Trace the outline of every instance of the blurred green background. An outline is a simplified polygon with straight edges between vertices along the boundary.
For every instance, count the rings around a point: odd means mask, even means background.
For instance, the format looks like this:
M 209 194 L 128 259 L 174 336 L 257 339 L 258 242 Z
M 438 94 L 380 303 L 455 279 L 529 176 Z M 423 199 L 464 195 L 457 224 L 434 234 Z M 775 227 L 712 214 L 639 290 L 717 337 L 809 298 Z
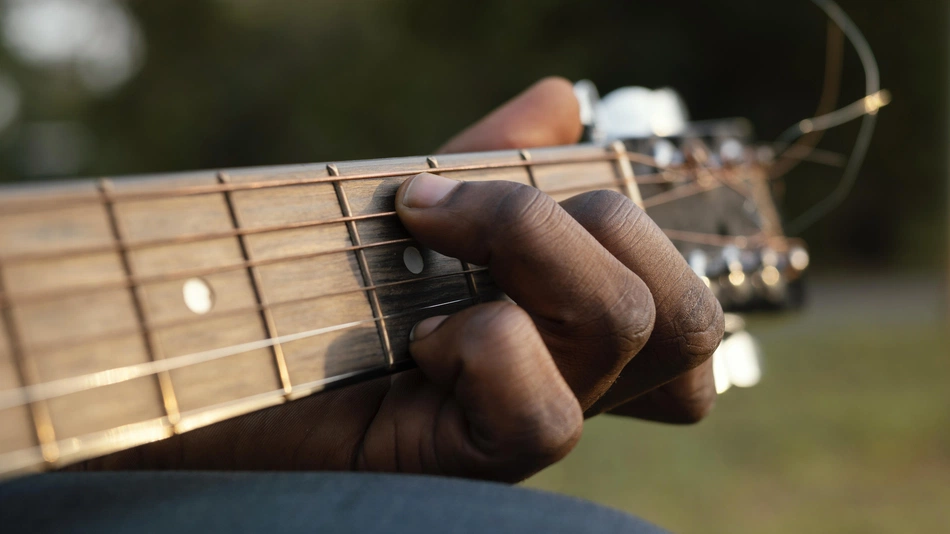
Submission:
M 743 116 L 754 122 L 759 139 L 770 140 L 815 110 L 823 81 L 826 20 L 811 2 L 596 0 L 446 1 L 294 0 L 0 0 L 0 180 L 28 182 L 79 175 L 92 176 L 422 154 L 539 78 L 551 74 L 594 80 L 603 92 L 627 85 L 677 88 L 696 119 Z M 950 524 L 950 371 L 946 326 L 947 176 L 948 2 L 937 0 L 840 0 L 878 53 L 883 85 L 893 92 L 895 102 L 881 113 L 873 146 L 854 192 L 838 210 L 804 233 L 814 255 L 810 306 L 801 313 L 750 317 L 750 330 L 760 337 L 766 356 L 766 378 L 756 389 L 726 392 L 712 418 L 693 428 L 671 428 L 607 418 L 591 421 L 576 453 L 528 483 L 605 502 L 681 532 L 936 532 Z M 784 213 L 798 214 L 833 188 L 841 171 L 805 163 L 788 177 Z M 864 76 L 852 49 L 847 47 L 841 103 L 863 97 Z M 821 147 L 838 152 L 850 151 L 858 126 L 852 123 L 828 134 Z

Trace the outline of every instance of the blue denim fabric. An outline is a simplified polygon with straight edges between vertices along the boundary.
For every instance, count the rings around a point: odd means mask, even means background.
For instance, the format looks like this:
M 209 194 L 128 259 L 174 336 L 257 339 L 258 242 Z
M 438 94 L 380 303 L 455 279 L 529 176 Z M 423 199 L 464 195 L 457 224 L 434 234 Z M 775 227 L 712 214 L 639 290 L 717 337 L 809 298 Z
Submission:
M 663 530 L 624 513 L 573 498 L 508 485 L 435 477 L 342 473 L 140 472 L 118 473 L 59 473 L 39 475 L 0 484 L 0 531 L 9 534 L 20 532 L 173 533 L 338 533 L 384 532 L 388 533 L 571 532 L 655 534 Z

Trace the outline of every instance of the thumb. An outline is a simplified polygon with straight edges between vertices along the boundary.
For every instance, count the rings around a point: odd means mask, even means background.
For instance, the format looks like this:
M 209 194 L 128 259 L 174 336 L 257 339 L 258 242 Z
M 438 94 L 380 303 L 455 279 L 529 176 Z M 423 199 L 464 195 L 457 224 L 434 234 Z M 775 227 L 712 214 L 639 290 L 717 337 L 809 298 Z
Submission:
M 435 440 L 438 463 L 448 474 L 515 481 L 520 480 L 561 459 L 573 448 L 580 436 L 584 418 L 579 403 L 560 373 L 529 315 L 511 303 L 495 302 L 475 306 L 450 317 L 435 317 L 420 322 L 413 331 L 410 351 L 420 369 L 430 381 L 453 394 L 453 400 L 439 411 L 435 425 Z

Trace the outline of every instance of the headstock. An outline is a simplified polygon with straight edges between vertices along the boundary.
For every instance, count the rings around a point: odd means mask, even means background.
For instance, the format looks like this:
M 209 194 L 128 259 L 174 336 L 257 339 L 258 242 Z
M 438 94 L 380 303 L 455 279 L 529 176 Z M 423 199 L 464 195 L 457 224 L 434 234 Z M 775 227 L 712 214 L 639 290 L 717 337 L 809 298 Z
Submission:
M 802 277 L 809 264 L 809 254 L 803 241 L 785 237 L 775 201 L 769 170 L 774 161 L 774 153 L 767 147 L 753 144 L 751 124 L 742 119 L 689 123 L 681 98 L 671 89 L 652 91 L 641 88 L 622 88 L 600 99 L 593 84 L 585 80 L 575 86 L 587 137 L 595 141 L 621 140 L 629 152 L 645 156 L 633 164 L 647 213 L 663 228 L 696 273 L 706 281 L 726 310 L 740 310 L 794 307 L 802 302 Z

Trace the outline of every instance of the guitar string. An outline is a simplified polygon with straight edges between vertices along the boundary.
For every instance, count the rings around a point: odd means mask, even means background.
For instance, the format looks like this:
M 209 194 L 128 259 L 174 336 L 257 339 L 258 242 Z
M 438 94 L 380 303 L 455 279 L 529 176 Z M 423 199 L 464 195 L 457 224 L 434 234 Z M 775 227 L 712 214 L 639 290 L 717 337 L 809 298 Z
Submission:
M 109 369 L 97 372 L 24 386 L 15 389 L 0 391 L 0 410 L 3 410 L 90 390 L 100 388 L 208 362 L 273 346 L 307 339 L 326 334 L 350 329 L 387 320 L 408 316 L 423 311 L 442 308 L 475 300 L 478 297 L 466 297 L 410 309 L 392 314 L 328 326 L 316 329 L 203 351 Z
M 353 327 L 385 319 L 389 319 L 435 307 L 473 300 L 472 297 L 419 308 L 397 314 L 336 325 L 314 330 L 196 353 L 101 371 L 84 375 L 35 384 L 10 390 L 0 391 L 0 410 L 126 381 L 258 349 Z M 276 303 L 267 306 L 273 307 L 304 303 L 324 298 L 350 293 L 354 293 L 481 272 L 487 272 L 486 267 L 441 274 L 418 279 L 405 280 Z M 738 243 L 734 240 L 742 239 L 741 244 L 765 239 L 759 235 L 733 237 L 682 231 L 670 231 L 672 238 L 699 242 L 716 246 Z M 262 305 L 252 308 L 233 310 L 209 316 L 208 320 L 220 319 L 228 315 L 259 311 Z M 174 324 L 159 326 L 146 326 L 146 331 L 154 332 L 161 328 L 168 328 L 184 324 L 193 324 L 195 319 Z M 112 333 L 110 337 L 123 337 L 140 333 L 137 328 L 136 332 Z M 80 346 L 84 343 L 73 340 L 69 347 Z
M 733 238 L 711 234 L 704 235 L 696 232 L 681 232 L 671 231 L 672 237 L 682 240 L 692 241 L 696 241 L 707 244 L 721 245 L 730 241 L 734 244 L 745 244 L 750 241 L 755 242 L 755 236 L 751 236 L 752 239 L 740 236 Z M 680 197 L 695 193 L 689 192 L 684 194 L 683 190 L 689 188 L 689 186 L 680 186 L 670 192 L 677 193 Z M 369 290 L 371 288 L 354 288 L 351 292 L 360 292 Z M 313 299 L 331 297 L 332 293 L 313 297 Z M 466 273 L 464 272 L 450 273 L 443 276 L 454 276 Z M 411 280 L 401 281 L 397 283 L 409 283 L 421 280 Z M 216 317 L 209 317 L 209 319 L 218 318 L 222 314 L 216 314 Z M 401 240 L 398 242 L 411 242 L 411 240 Z M 392 285 L 396 284 L 382 284 L 379 286 Z M 384 242 L 384 244 L 391 244 L 394 242 Z M 157 327 L 152 326 L 150 330 L 154 330 Z M 274 305 L 281 305 L 281 303 L 275 303 Z M 704 187 L 704 191 L 709 189 Z M 743 242 L 739 242 L 740 238 Z
M 389 211 L 362 215 L 296 222 L 269 226 L 245 228 L 234 228 L 227 230 L 162 238 L 120 243 L 113 240 L 109 243 L 59 251 L 39 252 L 31 252 L 7 256 L 0 256 L 0 266 L 7 266 L 21 263 L 65 259 L 112 252 L 132 251 L 222 239 L 291 230 L 306 229 L 323 225 L 344 224 L 351 221 L 364 221 L 396 216 L 396 211 Z
M 4 206 L 5 214 L 16 214 L 62 208 L 85 204 L 98 204 L 104 200 L 114 203 L 175 198 L 190 196 L 294 186 L 404 177 L 431 171 L 429 167 L 419 169 L 362 173 L 348 175 L 274 179 L 240 183 L 236 182 L 188 186 L 166 189 L 139 191 L 86 194 L 35 199 L 20 199 Z M 438 173 L 503 169 L 615 161 L 621 156 L 606 150 L 600 155 L 583 157 L 579 156 L 545 160 L 525 160 L 440 167 Z M 676 171 L 659 165 L 653 157 L 631 152 L 626 155 L 631 161 L 671 172 Z M 294 174 L 310 172 L 325 172 L 325 166 L 320 164 L 307 164 L 308 169 L 291 170 L 282 168 L 282 174 Z
M 396 216 L 395 210 L 354 216 L 305 221 L 254 228 L 234 228 L 221 231 L 121 243 L 113 242 L 58 251 L 30 252 L 5 256 L 0 255 L 0 267 L 22 263 L 70 258 L 103 253 L 138 250 L 173 245 L 184 244 L 249 235 L 254 235 L 328 225 L 353 221 L 364 221 Z M 641 174 L 636 177 L 637 183 L 641 185 L 670 184 L 691 180 L 682 169 L 667 168 L 661 172 Z M 805 160 L 831 166 L 842 166 L 843 155 L 818 149 L 811 149 L 811 153 L 782 155 L 784 159 Z M 554 195 L 588 191 L 592 188 L 600 188 L 616 186 L 616 180 L 552 189 L 544 192 L 550 195 Z M 680 179 L 670 178 L 670 174 L 678 174 Z
M 830 19 L 827 24 L 826 51 L 824 79 L 822 91 L 814 116 L 824 115 L 834 110 L 840 97 L 841 82 L 843 70 L 844 47 L 845 37 L 843 31 Z M 799 163 L 816 151 L 817 147 L 824 135 L 824 130 L 805 135 L 783 151 L 776 159 L 774 164 L 770 170 L 770 179 L 778 179 L 795 169 Z M 788 157 L 794 154 L 804 155 L 803 159 Z
M 685 233 L 675 237 L 683 239 L 694 239 L 698 236 L 691 234 Z M 237 350 L 233 348 L 229 349 L 225 348 L 214 354 L 230 354 L 229 350 L 230 351 Z M 178 273 L 174 275 L 177 277 L 185 276 L 187 274 L 199 274 L 194 271 L 187 273 Z M 651 180 L 655 183 L 660 183 L 669 182 L 669 180 L 664 177 L 663 181 L 655 180 Z M 377 246 L 395 244 L 392 242 L 383 242 L 385 243 L 374 244 Z M 233 267 L 233 268 L 240 269 L 247 268 L 247 265 L 241 264 L 243 265 Z M 655 205 L 663 203 L 657 200 L 653 200 L 653 205 Z M 677 193 L 677 197 L 681 198 L 683 196 L 687 196 L 680 193 Z M 375 214 L 373 215 L 383 216 L 390 215 L 388 214 Z M 684 187 L 679 187 L 676 191 L 681 191 Z M 121 370 L 113 370 L 112 372 L 113 374 L 118 372 Z M 365 290 L 364 287 L 356 290 L 361 291 Z M 280 260 L 287 260 L 293 258 L 283 258 Z M 411 240 L 403 240 L 403 242 L 407 242 Z M 722 237 L 720 236 L 719 242 L 721 242 Z M 140 280 L 137 282 L 141 283 L 144 281 Z M 719 183 L 724 183 L 721 179 Z M 442 172 L 448 172 L 443 169 Z M 349 250 L 353 250 L 350 246 Z M 328 295 L 324 295 L 320 297 L 324 297 Z M 322 252 L 325 253 L 332 253 L 330 252 Z M 704 240 L 708 242 L 711 240 Z M 376 318 L 371 321 L 377 320 Z M 648 180 L 644 180 L 645 183 Z M 612 181 L 610 185 L 613 185 Z M 704 241 L 702 238 L 700 241 Z M 396 241 L 397 244 L 400 241 Z M 457 272 L 452 274 L 458 274 Z M 168 276 L 167 274 L 162 276 Z M 247 349 L 250 350 L 255 350 L 253 349 Z M 668 176 L 668 174 L 665 175 Z
M 134 276 L 94 285 L 89 284 L 16 295 L 12 295 L 8 292 L 0 292 L 0 303 L 6 302 L 12 305 L 26 305 L 120 289 L 140 287 L 144 285 L 192 278 L 251 268 L 304 260 L 322 256 L 396 245 L 414 243 L 411 238 L 400 239 L 367 244 L 360 246 L 351 246 L 308 253 L 256 260 L 249 260 L 220 266 L 197 268 L 153 275 Z M 666 192 L 651 196 L 644 200 L 644 207 L 654 207 L 661 204 L 708 191 L 718 186 L 695 184 L 680 186 Z M 385 212 L 378 216 L 391 216 L 391 212 Z
M 278 225 L 253 228 L 234 228 L 222 231 L 212 232 L 138 241 L 122 244 L 113 241 L 109 243 L 59 251 L 39 252 L 31 252 L 0 257 L 0 265 L 5 266 L 19 263 L 70 258 L 101 253 L 129 251 L 173 245 L 194 243 L 211 240 L 307 228 L 325 225 L 372 220 L 396 215 L 395 210 L 347 217 L 340 217 L 318 220 L 303 221 Z M 638 183 L 642 185 L 676 183 L 676 180 L 668 178 L 665 172 L 644 174 L 637 178 L 643 178 Z M 585 191 L 593 187 L 605 187 L 617 185 L 616 180 L 609 182 L 602 182 L 546 191 L 550 195 L 566 193 L 576 189 Z
M 817 2 L 816 0 L 816 4 L 819 4 L 820 7 L 823 4 L 830 4 L 834 7 L 834 2 Z M 871 106 L 868 105 L 868 101 L 866 101 L 865 104 L 865 109 L 867 109 Z M 826 117 L 824 118 L 830 121 L 831 121 L 831 117 Z M 880 97 L 879 95 L 875 95 L 875 97 L 879 98 L 880 101 Z M 806 123 L 802 122 L 804 123 L 799 123 L 803 125 Z M 869 97 L 871 96 L 867 97 L 865 98 L 871 98 Z M 873 110 L 876 111 L 876 110 L 877 109 Z
M 396 245 L 416 243 L 413 238 L 403 238 L 355 246 L 351 246 L 299 254 L 256 260 L 249 260 L 231 264 L 209 267 L 196 268 L 152 275 L 125 277 L 121 280 L 73 286 L 51 290 L 12 295 L 8 291 L 0 294 L 0 303 L 21 306 L 121 289 L 137 288 L 147 285 L 243 270 L 256 267 L 276 265 L 316 258 L 322 256 L 379 248 Z
M 767 242 L 773 248 L 781 250 L 788 247 L 791 242 L 800 242 L 800 240 L 786 238 L 782 236 L 767 238 L 762 233 L 734 236 L 670 229 L 662 229 L 669 239 L 674 241 L 722 247 L 731 245 L 741 249 Z M 386 283 L 338 291 L 312 296 L 271 303 L 267 305 L 270 309 L 301 304 L 320 299 L 373 290 L 384 289 L 417 282 L 429 281 L 446 277 L 487 272 L 486 267 Z M 68 342 L 53 343 L 32 347 L 31 353 L 35 356 L 55 352 L 60 350 L 118 339 L 141 333 L 139 327 L 124 329 L 78 339 L 72 339 Z M 251 307 L 235 308 L 220 311 L 210 315 L 205 315 L 150 325 L 146 325 L 146 332 L 155 332 L 247 313 L 261 312 L 265 307 L 262 303 Z
M 172 361 L 173 368 L 194 365 L 201 362 L 188 363 L 187 358 L 211 361 L 229 356 L 267 347 L 277 343 L 291 341 L 355 327 L 365 324 L 437 307 L 474 300 L 471 298 L 466 298 L 387 316 L 333 326 L 256 342 L 260 347 L 253 345 L 236 346 L 213 350 L 155 362 L 148 362 L 149 365 Z M 6 396 L 19 397 L 20 402 L 8 407 L 17 406 L 72 393 L 69 383 L 62 384 L 58 392 L 54 384 L 46 383 L 38 386 L 46 386 L 48 390 L 26 392 L 15 390 L 0 392 L 0 410 L 7 407 L 2 399 Z M 682 240 L 717 246 L 728 244 L 737 244 L 736 239 L 741 239 L 743 244 L 757 241 L 760 236 L 723 236 L 673 230 L 665 230 L 671 239 Z M 103 372 L 103 375 L 86 377 L 92 379 L 93 385 L 88 385 L 74 392 L 83 391 L 92 387 L 102 387 L 111 383 L 117 383 L 136 378 L 135 373 L 136 369 L 124 369 L 120 368 Z M 149 376 L 164 371 L 160 367 L 148 371 L 140 376 Z M 131 372 L 125 377 L 115 377 L 124 370 Z M 717 187 L 728 184 L 719 178 Z M 465 271 L 457 273 L 451 273 L 445 276 L 463 275 Z M 678 199 L 694 193 L 680 193 Z M 678 191 L 690 186 L 681 186 L 672 191 Z M 391 213 L 378 214 L 378 216 L 391 216 Z M 408 280 L 399 283 L 415 282 L 421 280 Z M 314 298 L 322 298 L 330 295 L 322 295 Z M 360 288 L 355 291 L 365 290 L 369 288 Z M 77 382 L 84 377 L 76 377 Z M 73 390 L 78 386 L 72 385 Z
M 199 316 L 192 316 L 177 320 L 145 325 L 145 332 L 154 334 L 184 326 L 198 325 L 220 319 L 258 312 L 268 309 L 304 304 L 322 299 L 396 287 L 458 276 L 487 272 L 487 268 L 475 268 L 421 277 L 342 290 L 270 303 L 265 305 L 259 303 L 253 306 L 227 309 Z M 31 356 L 36 357 L 67 349 L 129 337 L 141 335 L 143 331 L 137 327 L 106 332 L 93 336 L 31 347 Z
M 722 243 L 729 239 L 728 236 L 717 236 L 711 235 L 703 236 L 698 233 L 682 232 L 677 235 L 675 231 L 672 232 L 674 238 L 689 240 L 693 240 L 701 242 L 721 244 Z M 112 383 L 108 380 L 103 380 L 101 376 L 115 375 L 117 373 L 121 373 L 122 369 L 112 369 L 114 370 L 104 371 L 105 375 L 101 375 L 98 377 L 87 377 L 92 381 L 88 383 L 94 384 L 98 387 Z M 208 354 L 225 354 L 230 355 L 231 351 L 238 350 L 232 347 L 230 348 L 215 349 L 219 352 L 211 352 Z M 378 246 L 411 241 L 412 240 L 399 240 L 374 244 L 374 245 Z M 28 393 L 26 398 L 37 399 L 41 394 L 34 391 L 32 393 Z M 686 195 L 681 193 L 682 190 L 689 186 L 681 186 L 673 191 L 678 193 L 679 198 Z M 17 396 L 17 389 L 2 393 Z M 357 288 L 352 291 L 360 292 L 368 290 L 371 288 Z M 38 385 L 28 386 L 28 388 L 41 388 L 45 386 L 42 384 L 36 384 Z M 408 280 L 397 282 L 398 283 L 409 283 L 421 280 Z M 444 276 L 452 276 L 466 273 L 460 272 L 458 273 L 450 273 Z M 332 296 L 332 294 L 313 297 L 314 299 Z M 246 268 L 247 266 L 242 264 L 242 265 L 234 268 Z M 76 377 L 74 380 L 81 381 L 83 377 Z M 349 247 L 344 250 L 353 250 L 355 247 Z M 217 314 L 217 316 L 212 318 L 219 318 L 221 314 Z M 175 276 L 181 276 L 183 273 L 179 273 Z M 375 321 L 380 319 L 373 319 L 367 321 Z M 160 369 L 154 372 L 161 372 L 163 369 Z M 317 332 L 321 332 L 326 329 L 315 331 Z M 254 350 L 256 349 L 250 348 L 246 350 Z M 283 258 L 280 260 L 287 260 L 287 258 Z M 163 360 L 160 362 L 165 362 L 169 360 Z M 324 253 L 330 253 L 332 252 L 325 251 Z M 719 183 L 724 183 L 721 179 Z M 328 327 L 332 329 L 337 327 Z M 149 362 L 153 364 L 158 362 Z M 657 205 L 659 202 L 654 201 Z M 142 283 L 141 279 L 138 283 Z M 54 387 L 52 391 L 56 391 Z M 73 380 L 71 379 L 63 379 L 66 380 Z M 176 359 L 175 361 L 180 361 Z
M 873 51 L 860 29 L 834 0 L 811 0 L 815 5 L 825 12 L 826 16 L 840 28 L 857 52 L 865 74 L 865 84 L 862 119 L 857 137 L 846 166 L 839 182 L 832 192 L 786 224 L 787 231 L 793 235 L 799 233 L 826 215 L 845 200 L 852 190 L 870 147 L 876 124 L 878 110 L 890 102 L 890 94 L 886 91 L 882 91 L 880 85 L 880 71 Z M 843 109 L 816 118 L 801 121 L 798 126 L 802 133 L 808 133 L 820 127 L 832 127 L 840 120 L 846 117 Z
M 675 231 L 673 231 L 673 238 L 684 239 L 688 241 L 696 241 L 710 243 L 714 243 L 720 245 L 728 240 L 728 236 L 716 236 L 712 235 L 702 236 L 698 235 L 698 233 L 682 233 L 678 235 L 675 235 Z M 215 359 L 219 357 L 224 357 L 233 353 L 238 353 L 256 349 L 252 347 L 242 347 L 247 350 L 241 350 L 241 347 L 236 348 L 232 347 L 232 348 L 219 349 L 218 352 L 207 352 L 204 356 Z M 328 327 L 334 330 L 325 330 L 311 331 L 312 335 L 318 335 L 321 333 L 325 333 L 330 331 L 334 331 L 338 328 L 346 328 L 358 326 L 355 324 L 351 325 L 339 325 L 336 327 Z M 105 381 L 101 380 L 101 377 L 92 377 L 94 382 L 98 379 L 99 383 L 93 387 L 100 387 L 104 385 L 108 385 L 108 380 Z M 662 181 L 658 180 L 655 180 L 654 183 L 669 183 L 671 180 L 666 179 L 667 173 L 666 176 L 660 175 L 664 178 Z M 113 376 L 117 373 L 121 373 L 121 369 L 119 370 L 106 371 L 107 374 L 111 373 Z M 373 215 L 382 217 L 387 216 L 392 216 L 391 211 L 390 213 L 378 214 L 373 214 Z M 375 318 L 367 321 L 360 322 L 360 324 L 364 324 L 366 322 L 375 322 L 382 319 Z M 69 394 L 68 382 L 66 385 L 66 389 L 60 391 L 67 391 L 61 394 Z M 288 337 L 284 337 L 283 339 L 294 339 L 293 334 Z M 295 336 L 305 336 L 309 333 L 302 333 Z M 4 394 L 9 393 L 16 395 L 15 389 L 13 392 L 3 392 Z M 661 202 L 654 200 L 654 205 L 660 204 Z M 558 194 L 554 189 L 549 193 L 554 194 Z M 314 298 L 323 298 L 329 295 L 323 295 Z M 722 179 L 719 179 L 720 185 L 725 183 Z M 157 369 L 154 373 L 162 372 L 162 369 Z M 463 273 L 453 273 L 448 276 L 450 276 L 459 274 Z M 365 290 L 365 288 L 361 288 L 356 291 L 361 291 Z M 55 388 L 53 388 L 52 393 L 56 393 Z M 188 362 L 179 362 L 177 363 L 184 364 Z M 271 340 L 270 343 L 275 343 L 276 341 Z M 609 185 L 615 185 L 612 181 Z M 681 198 L 688 195 L 683 195 L 678 198 Z M 32 398 L 28 394 L 27 399 Z M 409 283 L 416 280 L 410 280 Z M 587 188 L 593 187 L 588 185 Z M 394 244 L 392 243 L 384 243 L 387 244 Z M 51 393 L 48 390 L 47 394 Z M 681 187 L 676 189 L 683 189 Z M 21 401 L 23 397 L 21 394 Z M 644 179 L 643 182 L 647 182 Z M 167 361 L 166 359 L 161 361 Z M 34 392 L 34 398 L 36 393 Z M 672 198 L 669 200 L 673 200 Z M 58 394 L 54 396 L 58 396 Z

